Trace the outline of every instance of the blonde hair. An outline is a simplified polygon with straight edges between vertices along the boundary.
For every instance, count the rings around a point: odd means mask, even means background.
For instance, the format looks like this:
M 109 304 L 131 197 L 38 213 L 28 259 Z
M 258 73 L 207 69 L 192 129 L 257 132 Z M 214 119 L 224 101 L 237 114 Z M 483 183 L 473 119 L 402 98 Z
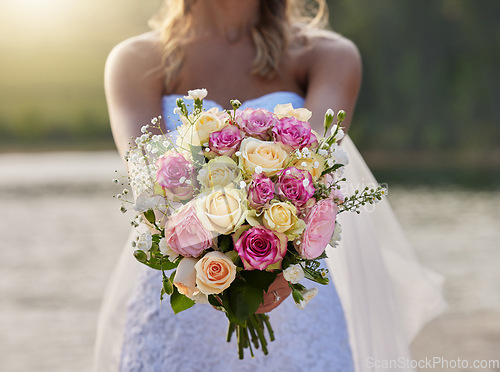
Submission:
M 251 29 L 251 34 L 256 47 L 256 54 L 253 64 L 252 73 L 265 77 L 272 77 L 277 71 L 280 60 L 290 40 L 290 35 L 298 35 L 309 29 L 322 29 L 328 24 L 328 8 L 325 0 L 261 0 L 259 22 Z M 190 28 L 192 24 L 191 7 L 198 0 L 165 0 L 160 12 L 150 20 L 150 26 L 159 32 L 162 43 L 162 61 L 167 87 L 174 80 L 180 69 L 184 55 L 182 46 L 187 40 Z

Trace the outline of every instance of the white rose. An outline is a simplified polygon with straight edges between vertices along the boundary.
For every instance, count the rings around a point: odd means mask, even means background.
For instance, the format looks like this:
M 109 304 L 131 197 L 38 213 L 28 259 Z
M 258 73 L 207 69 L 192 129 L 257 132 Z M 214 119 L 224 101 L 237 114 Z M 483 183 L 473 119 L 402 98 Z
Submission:
M 166 240 L 167 239 L 163 238 L 159 241 L 159 247 L 160 251 L 163 255 L 167 256 L 169 261 L 174 262 L 175 260 L 179 255 L 178 253 L 174 251 L 167 245 Z
M 216 186 L 227 186 L 231 182 L 238 182 L 241 177 L 239 168 L 235 161 L 225 155 L 211 160 L 201 169 L 197 178 L 200 183 L 206 188 L 212 188 Z
M 188 92 L 188 96 L 184 96 L 185 99 L 193 99 L 191 100 L 201 99 L 201 100 L 205 98 L 206 97 L 208 93 L 207 89 L 202 88 L 202 89 L 189 90 Z
M 311 289 L 307 289 L 303 291 L 301 291 L 302 297 L 303 295 L 304 300 L 297 303 L 296 304 L 299 309 L 303 310 L 309 301 L 318 293 L 318 289 L 317 288 L 313 288 Z
M 233 188 L 234 187 L 217 187 L 208 193 L 202 194 L 197 198 L 196 205 L 197 216 L 208 231 L 214 231 L 220 234 L 228 234 L 237 230 L 245 220 L 247 212 L 247 208 L 246 191 Z
M 307 121 L 312 117 L 312 112 L 305 108 L 301 108 L 295 109 L 293 108 L 292 104 L 288 103 L 289 104 L 279 104 L 275 107 L 274 112 L 278 117 L 280 119 L 284 117 L 295 117 L 302 121 Z
M 188 257 L 184 257 L 180 262 L 176 270 L 176 273 L 174 277 L 173 284 L 177 287 L 178 292 L 190 298 L 194 296 L 199 293 L 199 289 L 196 286 L 196 273 L 195 266 L 198 261 L 198 259 Z
M 304 273 L 302 268 L 299 264 L 295 264 L 288 267 L 288 268 L 283 271 L 283 275 L 284 279 L 293 284 L 297 284 L 298 283 L 303 279 L 304 279 Z

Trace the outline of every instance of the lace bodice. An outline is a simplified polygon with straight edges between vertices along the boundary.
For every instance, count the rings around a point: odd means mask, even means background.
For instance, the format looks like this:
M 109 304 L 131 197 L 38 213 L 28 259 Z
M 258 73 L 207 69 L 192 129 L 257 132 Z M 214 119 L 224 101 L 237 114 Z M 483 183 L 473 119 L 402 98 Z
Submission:
M 124 335 L 120 370 L 129 372 L 134 371 L 229 371 L 303 371 L 308 370 L 349 372 L 354 370 L 343 310 L 333 283 L 326 286 L 320 286 L 318 295 L 301 311 L 296 307 L 291 297 L 270 313 L 271 322 L 275 331 L 276 341 L 269 343 L 269 355 L 265 356 L 257 349 L 253 360 L 247 352 L 244 361 L 238 360 L 236 342 L 226 343 L 227 320 L 223 313 L 217 311 L 208 305 L 197 305 L 175 316 L 166 300 L 160 305 L 161 273 L 143 266 L 128 304 L 126 325 Z M 305 100 L 294 92 L 275 92 L 243 103 L 242 109 L 249 107 L 273 110 L 276 104 L 291 103 L 295 107 L 302 107 Z M 171 118 L 176 99 L 180 96 L 173 95 L 162 98 L 167 129 L 174 129 L 174 122 Z M 205 108 L 222 107 L 213 101 L 205 100 Z M 309 287 L 313 287 L 315 283 L 303 281 Z

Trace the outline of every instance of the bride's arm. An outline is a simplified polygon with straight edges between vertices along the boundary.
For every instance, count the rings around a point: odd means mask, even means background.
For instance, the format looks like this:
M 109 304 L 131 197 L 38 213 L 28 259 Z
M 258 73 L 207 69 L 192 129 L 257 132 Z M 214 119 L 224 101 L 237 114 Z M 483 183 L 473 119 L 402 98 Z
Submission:
M 331 33 L 331 37 L 318 36 L 312 38 L 312 47 L 305 56 L 308 74 L 305 106 L 314 113 L 311 122 L 312 127 L 322 136 L 324 115 L 327 109 L 331 108 L 336 113 L 342 109 L 346 112 L 346 117 L 342 124 L 346 132 L 351 122 L 361 83 L 361 75 L 362 71 L 361 60 L 358 50 L 352 42 L 340 36 Z
M 122 156 L 129 148 L 129 143 L 132 137 L 136 137 L 141 134 L 140 129 L 143 125 L 148 124 L 152 118 L 162 114 L 161 98 L 164 91 L 162 73 L 159 68 L 161 64 L 161 56 L 156 33 L 150 32 L 129 39 L 117 45 L 111 52 L 107 60 L 105 70 L 105 90 L 111 126 L 114 139 L 119 152 Z

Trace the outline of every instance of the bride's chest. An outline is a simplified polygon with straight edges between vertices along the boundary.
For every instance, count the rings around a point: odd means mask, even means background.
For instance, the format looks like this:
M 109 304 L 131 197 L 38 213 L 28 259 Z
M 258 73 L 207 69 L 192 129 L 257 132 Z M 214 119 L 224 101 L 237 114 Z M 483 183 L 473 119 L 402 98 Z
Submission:
M 199 43 L 189 45 L 185 48 L 182 65 L 173 87 L 169 93 L 177 93 L 182 94 L 191 89 L 206 88 L 209 92 L 210 98 L 220 102 L 229 102 L 229 99 L 237 98 L 242 101 L 263 95 L 270 92 L 279 91 L 291 91 L 303 95 L 305 90 L 297 69 L 292 59 L 286 57 L 281 59 L 277 73 L 269 77 L 260 76 L 253 73 L 255 67 L 256 51 L 252 44 L 238 43 L 229 46 L 212 43 Z

